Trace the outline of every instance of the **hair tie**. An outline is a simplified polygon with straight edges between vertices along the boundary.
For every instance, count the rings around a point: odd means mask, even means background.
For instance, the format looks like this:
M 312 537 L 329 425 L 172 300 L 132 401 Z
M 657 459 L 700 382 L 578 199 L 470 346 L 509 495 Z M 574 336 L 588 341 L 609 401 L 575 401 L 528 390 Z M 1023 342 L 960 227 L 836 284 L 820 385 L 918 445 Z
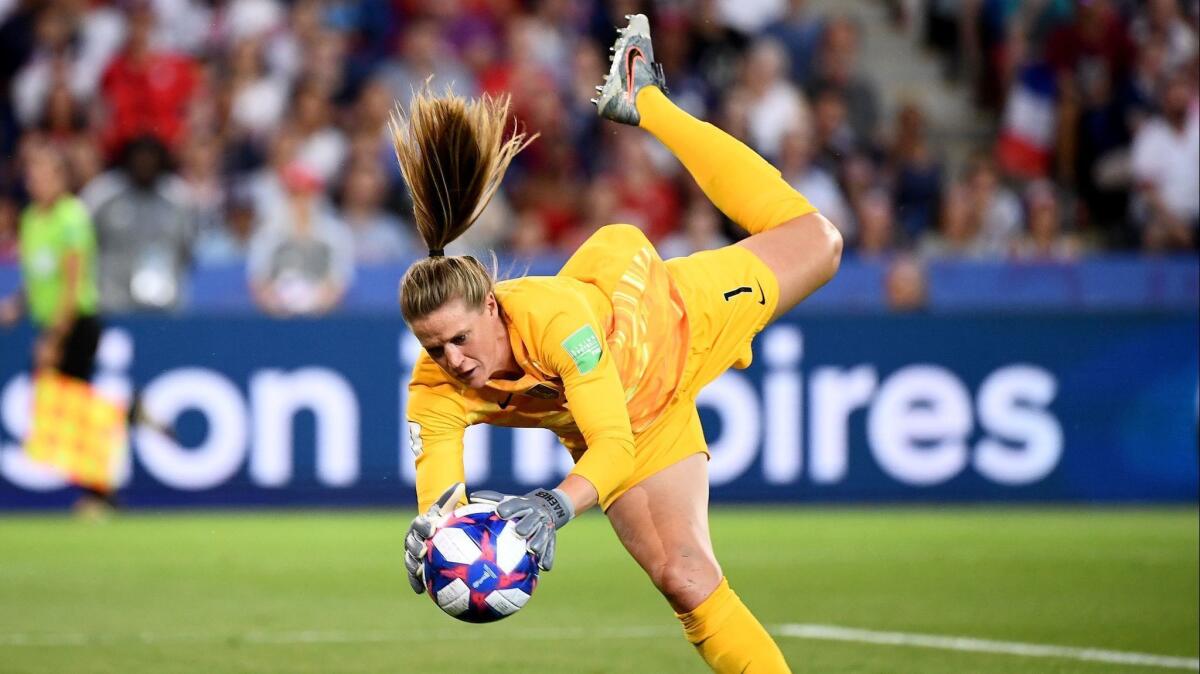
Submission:
M 443 248 L 439 248 L 435 249 L 429 249 L 429 257 L 433 258 L 438 257 L 444 257 L 444 252 L 445 252 Z

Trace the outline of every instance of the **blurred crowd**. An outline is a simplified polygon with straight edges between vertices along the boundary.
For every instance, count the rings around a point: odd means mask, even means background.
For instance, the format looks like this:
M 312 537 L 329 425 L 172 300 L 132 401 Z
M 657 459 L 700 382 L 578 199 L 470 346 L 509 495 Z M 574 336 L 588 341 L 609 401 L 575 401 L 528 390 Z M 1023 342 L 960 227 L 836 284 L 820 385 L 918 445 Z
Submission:
M 923 100 L 904 100 L 885 116 L 880 87 L 862 61 L 864 26 L 849 16 L 816 12 L 803 0 L 679 0 L 663 2 L 539 0 L 0 0 L 0 263 L 13 263 L 24 193 L 22 158 L 34 146 L 52 146 L 66 158 L 71 188 L 91 213 L 99 243 L 100 293 L 106 311 L 173 309 L 185 301 L 186 276 L 198 265 L 244 265 L 256 303 L 272 314 L 320 313 L 335 306 L 359 266 L 403 261 L 421 253 L 387 128 L 391 113 L 427 81 L 465 96 L 511 94 L 514 122 L 541 136 L 516 160 L 495 202 L 450 253 L 491 249 L 520 256 L 569 253 L 600 225 L 620 221 L 642 226 L 666 258 L 720 245 L 740 235 L 706 200 L 675 160 L 646 133 L 599 121 L 590 100 L 608 68 L 607 50 L 625 13 L 650 14 L 656 58 L 664 67 L 673 101 L 755 147 L 844 232 L 849 256 L 905 260 L 894 273 L 901 286 L 929 258 L 1061 260 L 1112 249 L 1195 250 L 1200 212 L 1196 0 L 887 0 L 898 22 L 921 21 L 928 44 L 945 56 L 945 76 L 970 88 L 997 128 L 959 168 L 932 142 Z
M 994 155 L 1006 180 L 1048 178 L 1069 198 L 1070 216 L 1076 229 L 1102 247 L 1194 250 L 1200 201 L 1200 129 L 1197 112 L 1197 30 L 1200 1 L 1183 0 L 929 0 L 925 22 L 927 43 L 942 54 L 947 77 L 968 86 L 981 110 L 997 115 L 999 129 Z M 914 19 L 898 4 L 900 21 Z M 1036 226 L 1031 212 L 1027 224 Z

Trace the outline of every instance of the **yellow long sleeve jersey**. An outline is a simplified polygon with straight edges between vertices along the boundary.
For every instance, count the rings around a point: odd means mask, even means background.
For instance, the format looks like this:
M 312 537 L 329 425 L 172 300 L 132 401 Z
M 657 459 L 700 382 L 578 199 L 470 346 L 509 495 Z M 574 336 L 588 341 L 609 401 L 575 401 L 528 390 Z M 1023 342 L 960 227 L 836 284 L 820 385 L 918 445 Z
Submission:
M 513 427 L 543 427 L 555 432 L 577 462 L 572 472 L 588 480 L 597 489 L 602 505 L 633 470 L 636 436 L 649 427 L 676 395 L 688 352 L 688 323 L 682 299 L 660 257 L 640 230 L 628 225 L 608 225 L 591 237 L 554 277 L 523 277 L 497 283 L 494 291 L 505 319 L 513 352 L 525 375 L 520 380 L 490 380 L 483 389 L 471 389 L 455 381 L 423 352 L 415 365 L 409 388 L 407 416 L 413 451 L 416 457 L 416 486 L 420 510 L 425 511 L 448 485 L 464 479 L 463 438 L 466 427 L 481 423 Z

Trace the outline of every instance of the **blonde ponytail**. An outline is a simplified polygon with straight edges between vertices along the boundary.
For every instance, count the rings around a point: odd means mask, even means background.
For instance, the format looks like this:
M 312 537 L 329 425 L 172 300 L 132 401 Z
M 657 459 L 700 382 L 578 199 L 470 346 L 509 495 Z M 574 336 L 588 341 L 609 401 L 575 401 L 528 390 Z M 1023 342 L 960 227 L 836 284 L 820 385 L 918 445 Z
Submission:
M 390 123 L 397 160 L 412 196 L 415 225 L 431 256 L 415 263 L 405 275 L 400 287 L 401 311 L 408 323 L 427 315 L 457 297 L 473 308 L 480 306 L 493 284 L 491 273 L 474 258 L 444 257 L 445 248 L 471 226 L 494 196 L 512 159 L 536 137 L 516 132 L 505 141 L 505 129 L 510 103 L 508 95 L 467 100 L 448 92 L 441 96 L 432 95 L 428 82 L 414 97 L 407 115 L 397 106 Z

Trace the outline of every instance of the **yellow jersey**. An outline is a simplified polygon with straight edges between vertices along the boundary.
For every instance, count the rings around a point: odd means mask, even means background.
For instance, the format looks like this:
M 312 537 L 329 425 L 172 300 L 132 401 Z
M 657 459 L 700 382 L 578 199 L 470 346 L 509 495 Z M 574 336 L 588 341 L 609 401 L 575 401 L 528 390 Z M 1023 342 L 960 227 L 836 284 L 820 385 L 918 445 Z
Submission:
M 610 225 L 599 230 L 569 260 L 555 277 L 523 277 L 497 283 L 494 288 L 516 360 L 525 373 L 520 380 L 489 380 L 482 389 L 472 389 L 453 380 L 423 351 L 415 365 L 409 389 L 407 416 L 416 465 L 416 485 L 420 510 L 426 510 L 449 484 L 464 480 L 463 437 L 467 426 L 483 423 L 502 426 L 548 428 L 557 434 L 576 462 L 573 471 L 596 487 L 601 503 L 629 476 L 634 467 L 635 437 L 649 428 L 676 395 L 688 353 L 689 330 L 683 299 L 661 258 L 641 231 L 629 225 Z

